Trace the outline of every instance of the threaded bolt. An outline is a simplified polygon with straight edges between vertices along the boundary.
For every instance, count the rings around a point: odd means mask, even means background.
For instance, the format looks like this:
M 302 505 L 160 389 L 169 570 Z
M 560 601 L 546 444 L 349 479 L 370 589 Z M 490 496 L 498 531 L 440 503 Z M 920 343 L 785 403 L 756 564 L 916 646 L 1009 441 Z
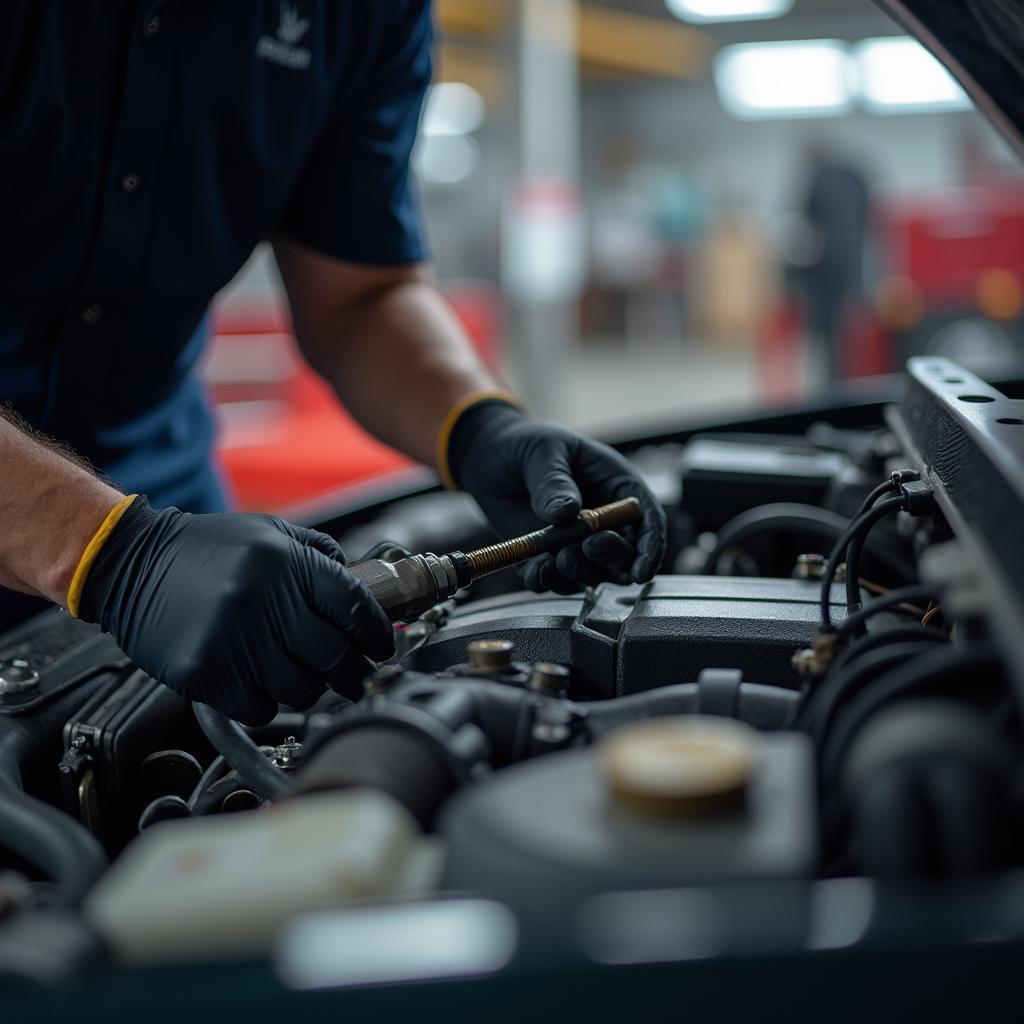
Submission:
M 547 550 L 552 539 L 557 540 L 559 532 L 566 528 L 553 526 L 469 552 L 466 556 L 474 578 L 517 565 Z M 638 499 L 630 497 L 593 509 L 581 510 L 578 520 L 587 526 L 587 534 L 603 530 L 618 530 L 637 521 L 641 513 L 641 507 Z M 579 524 L 570 524 L 570 528 Z
M 580 517 L 590 525 L 590 532 L 596 532 L 602 530 L 619 530 L 637 521 L 641 515 L 641 506 L 638 498 L 630 497 L 600 507 L 592 510 L 585 509 L 580 512 Z
M 546 531 L 541 530 L 521 537 L 497 543 L 468 553 L 467 557 L 474 578 L 519 564 L 537 553 L 537 541 L 545 535 Z

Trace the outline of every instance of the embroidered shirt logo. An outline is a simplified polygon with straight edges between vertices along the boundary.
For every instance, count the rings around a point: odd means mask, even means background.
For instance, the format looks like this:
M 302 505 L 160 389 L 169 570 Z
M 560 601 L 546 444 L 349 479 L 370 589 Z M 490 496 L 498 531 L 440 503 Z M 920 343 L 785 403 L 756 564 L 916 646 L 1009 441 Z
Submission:
M 311 63 L 311 50 L 297 45 L 310 28 L 310 20 L 300 17 L 298 9 L 282 1 L 280 7 L 280 22 L 276 32 L 276 38 L 265 34 L 259 39 L 256 50 L 257 57 L 288 68 L 303 70 L 308 69 Z

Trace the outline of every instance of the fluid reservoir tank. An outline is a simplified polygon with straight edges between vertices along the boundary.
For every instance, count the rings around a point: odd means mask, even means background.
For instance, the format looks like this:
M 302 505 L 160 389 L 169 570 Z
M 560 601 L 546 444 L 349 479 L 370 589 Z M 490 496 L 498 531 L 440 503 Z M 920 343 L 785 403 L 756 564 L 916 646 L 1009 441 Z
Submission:
M 639 722 L 617 729 L 596 747 L 548 755 L 505 769 L 456 795 L 442 814 L 440 829 L 450 851 L 444 880 L 445 888 L 478 891 L 502 900 L 526 916 L 549 919 L 561 909 L 568 914 L 590 895 L 603 892 L 700 884 L 808 878 L 813 874 L 818 856 L 812 749 L 805 735 L 787 732 L 764 734 L 731 719 L 690 715 Z

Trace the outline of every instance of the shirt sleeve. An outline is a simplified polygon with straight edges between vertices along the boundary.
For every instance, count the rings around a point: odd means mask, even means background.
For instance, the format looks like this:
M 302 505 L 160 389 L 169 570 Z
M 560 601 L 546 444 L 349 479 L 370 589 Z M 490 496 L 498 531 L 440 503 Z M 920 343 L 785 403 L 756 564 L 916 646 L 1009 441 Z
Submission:
M 425 95 L 431 81 L 433 32 L 430 0 L 411 0 L 396 4 L 382 34 L 376 59 L 356 90 L 349 95 L 299 177 L 279 228 L 288 236 L 327 255 L 352 262 L 381 265 L 413 263 L 426 258 L 426 245 L 409 166 Z

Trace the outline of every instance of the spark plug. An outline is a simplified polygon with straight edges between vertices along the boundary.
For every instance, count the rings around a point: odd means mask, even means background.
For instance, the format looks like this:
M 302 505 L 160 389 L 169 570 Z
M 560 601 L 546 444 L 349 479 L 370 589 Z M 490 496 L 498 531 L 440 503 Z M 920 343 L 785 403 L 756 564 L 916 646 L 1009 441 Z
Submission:
M 394 622 L 410 622 L 428 609 L 445 600 L 483 576 L 520 564 L 539 554 L 561 549 L 601 530 L 618 530 L 639 521 L 641 514 L 640 502 L 635 498 L 628 498 L 594 509 L 583 509 L 575 522 L 564 526 L 552 526 L 468 552 L 454 551 L 441 555 L 430 553 L 412 555 L 393 562 L 373 559 L 350 566 L 349 571 L 363 582 Z

